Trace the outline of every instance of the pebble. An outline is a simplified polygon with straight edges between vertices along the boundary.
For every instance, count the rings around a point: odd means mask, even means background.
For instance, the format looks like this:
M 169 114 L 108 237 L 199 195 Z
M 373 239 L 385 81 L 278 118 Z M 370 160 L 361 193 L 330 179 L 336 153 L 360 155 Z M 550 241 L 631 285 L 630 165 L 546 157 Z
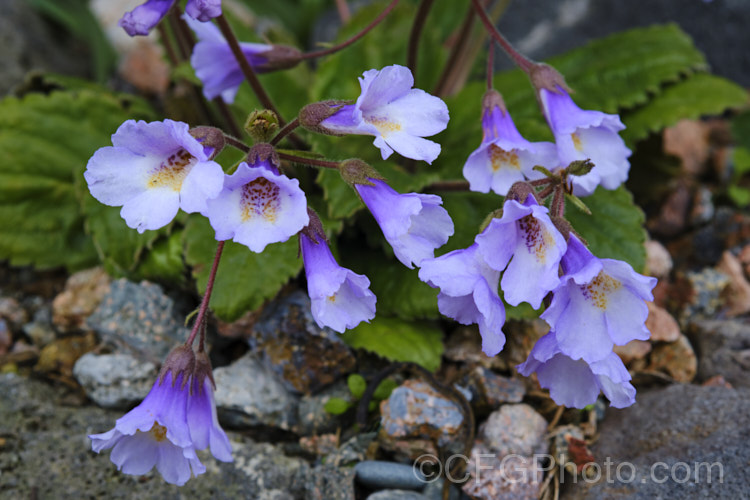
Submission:
M 625 365 L 629 365 L 634 361 L 642 359 L 652 350 L 652 346 L 650 342 L 635 339 L 622 346 L 615 345 L 613 350 L 621 359 Z
M 70 336 L 55 340 L 43 348 L 39 354 L 39 358 L 35 367 L 35 371 L 42 373 L 55 373 L 60 374 L 68 378 L 72 378 L 74 366 L 78 359 L 88 352 L 94 349 L 97 343 L 95 336 L 91 333 L 83 335 Z
M 56 327 L 63 332 L 79 330 L 84 326 L 86 318 L 92 314 L 103 298 L 109 293 L 111 278 L 100 266 L 75 273 L 69 277 L 62 292 L 55 297 L 52 304 L 53 315 L 52 320 Z
M 651 332 L 650 341 L 656 341 L 671 342 L 677 340 L 681 333 L 679 325 L 672 315 L 663 308 L 658 306 L 652 302 L 647 302 L 648 310 L 648 316 L 645 323 L 646 328 Z
M 102 354 L 86 353 L 74 364 L 73 375 L 86 392 L 87 396 L 100 407 L 126 410 L 142 400 L 148 393 L 153 385 L 158 373 L 157 366 L 149 361 L 140 361 L 129 354 Z
M 693 348 L 685 335 L 681 335 L 679 339 L 675 342 L 665 343 L 654 346 L 647 369 L 666 373 L 672 377 L 676 382 L 688 383 L 695 378 L 697 371 L 697 359 Z
M 51 312 L 49 308 L 44 307 L 37 310 L 32 321 L 23 325 L 23 331 L 31 340 L 35 346 L 42 348 L 55 340 L 56 334 L 52 326 L 51 319 Z
M 19 328 L 30 320 L 26 311 L 19 303 L 16 299 L 8 297 L 2 297 L 0 300 L 0 317 L 8 322 L 11 328 Z
M 416 492 L 397 489 L 392 489 L 388 490 L 379 491 L 368 496 L 366 500 L 426 500 L 429 498 L 424 495 Z
M 12 333 L 7 323 L 4 319 L 0 319 L 0 355 L 7 353 L 9 349 L 13 343 Z
M 725 251 L 720 261 L 715 268 L 728 276 L 730 281 L 725 291 L 725 295 L 727 308 L 724 312 L 728 317 L 735 317 L 750 312 L 750 285 L 744 275 L 741 262 L 730 251 Z
M 357 362 L 351 350 L 332 329 L 319 327 L 312 316 L 309 296 L 304 291 L 296 291 L 272 302 L 266 307 L 255 325 L 248 341 L 253 351 L 257 353 L 261 361 L 279 376 L 288 390 L 306 394 L 313 393 L 331 384 L 353 370 Z
M 349 401 L 352 395 L 345 380 L 339 380 L 332 385 L 313 395 L 305 395 L 300 398 L 297 413 L 297 425 L 295 429 L 297 433 L 305 436 L 318 434 L 335 431 L 337 428 L 345 426 L 345 420 L 343 415 L 334 415 L 325 411 L 325 405 L 327 401 L 334 397 Z
M 516 403 L 521 402 L 525 394 L 525 388 L 522 380 L 501 376 L 481 365 L 476 365 L 465 374 L 461 381 L 462 385 L 468 388 L 470 394 L 466 399 L 470 400 L 476 412 L 486 413 L 495 409 L 503 403 Z
M 646 259 L 646 267 L 648 275 L 659 278 L 664 278 L 668 276 L 672 269 L 673 263 L 671 256 L 665 247 L 659 242 L 655 240 L 647 240 L 645 244 L 647 258 Z
M 723 376 L 726 381 L 735 387 L 750 387 L 750 326 L 741 320 L 735 319 L 728 320 L 703 320 L 692 323 L 689 330 L 689 334 L 697 349 L 701 354 L 698 365 L 698 379 L 702 381 L 707 380 L 717 375 Z
M 425 486 L 427 479 L 418 469 L 410 465 L 384 461 L 369 460 L 357 463 L 354 468 L 356 481 L 363 486 L 374 490 L 385 489 L 416 490 L 420 490 Z
M 467 466 L 470 477 L 462 486 L 464 492 L 473 499 L 484 500 L 529 500 L 538 498 L 544 473 L 540 461 L 527 456 L 519 455 L 514 455 L 507 457 L 501 457 L 483 444 L 477 442 L 472 450 L 472 454 Z
M 706 317 L 715 315 L 723 305 L 722 293 L 731 281 L 727 275 L 713 268 L 705 268 L 698 272 L 687 272 L 686 277 L 692 290 L 690 302 L 682 309 L 679 320 L 684 324 L 698 316 Z
M 511 454 L 516 454 L 528 456 L 538 453 L 545 453 L 547 449 L 547 443 L 544 436 L 547 430 L 547 421 L 528 404 L 507 404 L 491 414 L 488 418 L 480 427 L 478 437 L 487 447 L 501 457 Z

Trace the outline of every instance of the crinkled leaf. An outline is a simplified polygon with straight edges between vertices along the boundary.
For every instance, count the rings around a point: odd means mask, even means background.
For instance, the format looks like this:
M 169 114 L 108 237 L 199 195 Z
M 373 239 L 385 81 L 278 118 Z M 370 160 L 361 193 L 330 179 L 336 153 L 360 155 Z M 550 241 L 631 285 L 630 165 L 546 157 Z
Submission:
M 416 363 L 431 371 L 435 371 L 439 368 L 443 351 L 442 334 L 441 330 L 428 322 L 410 322 L 395 318 L 389 318 L 378 315 L 371 323 L 363 323 L 355 328 L 344 333 L 342 338 L 350 347 L 368 350 L 393 361 L 406 361 Z
M 178 229 L 167 236 L 159 238 L 148 251 L 138 267 L 132 275 L 134 279 L 139 279 L 179 285 L 186 285 L 188 276 L 187 271 L 183 258 L 183 229 Z
M 723 78 L 707 74 L 695 74 L 683 81 L 668 87 L 660 94 L 656 96 L 645 105 L 624 115 L 623 120 L 627 127 L 622 133 L 623 138 L 631 145 L 640 139 L 644 138 L 651 132 L 655 132 L 670 126 L 683 119 L 694 119 L 706 115 L 717 115 L 730 108 L 740 107 L 748 102 L 747 92 L 739 86 Z
M 217 316 L 228 321 L 236 320 L 246 312 L 257 308 L 266 300 L 276 295 L 283 285 L 298 274 L 302 266 L 302 259 L 298 257 L 298 241 L 294 237 L 282 243 L 271 244 L 260 254 L 251 251 L 243 245 L 228 241 L 225 246 L 218 271 L 210 306 Z M 204 293 L 217 245 L 214 232 L 207 219 L 200 217 L 191 217 L 184 230 L 185 250 L 185 261 L 191 266 L 200 294 Z
M 591 210 L 594 215 L 588 215 L 571 206 L 566 212 L 566 218 L 577 232 L 586 240 L 592 253 L 600 258 L 609 258 L 621 260 L 629 263 L 637 272 L 641 272 L 645 266 L 645 247 L 646 233 L 643 227 L 644 215 L 642 211 L 633 201 L 632 195 L 623 187 L 610 191 L 599 187 L 593 194 L 585 199 L 586 204 Z

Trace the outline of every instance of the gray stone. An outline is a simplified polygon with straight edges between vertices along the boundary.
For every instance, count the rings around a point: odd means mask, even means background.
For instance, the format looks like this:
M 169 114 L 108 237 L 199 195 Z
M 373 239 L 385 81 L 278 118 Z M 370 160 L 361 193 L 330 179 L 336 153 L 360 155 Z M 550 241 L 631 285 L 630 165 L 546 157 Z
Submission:
M 326 457 L 326 463 L 333 463 L 340 466 L 354 464 L 365 460 L 367 455 L 369 445 L 372 443 L 377 436 L 377 432 L 360 432 L 341 445 L 337 450 Z
M 28 336 L 37 347 L 42 348 L 55 340 L 56 336 L 51 320 L 52 316 L 51 311 L 48 307 L 43 307 L 35 312 L 33 319 L 30 323 L 24 324 L 23 329 L 24 333 Z
M 138 284 L 122 279 L 111 282 L 109 292 L 85 323 L 97 333 L 104 342 L 114 345 L 117 351 L 133 353 L 157 364 L 161 362 L 175 345 L 185 341 L 189 333 L 188 329 L 183 326 L 184 316 L 173 299 L 165 294 L 160 286 L 144 281 Z
M 73 369 L 73 375 L 86 392 L 87 396 L 98 405 L 105 408 L 120 409 L 127 409 L 142 400 L 149 392 L 157 376 L 158 372 L 156 365 L 147 361 L 141 361 L 128 354 L 107 354 L 99 355 L 92 353 L 87 353 L 78 359 Z
M 689 282 L 692 289 L 691 298 L 691 302 L 684 307 L 678 319 L 684 324 L 698 317 L 707 317 L 712 316 L 724 305 L 724 301 L 721 295 L 724 289 L 729 285 L 730 281 L 729 277 L 725 274 L 713 268 L 705 268 L 699 272 L 687 272 L 686 277 Z
M 469 389 L 470 397 L 466 398 L 471 401 L 473 408 L 479 413 L 486 413 L 495 409 L 503 403 L 517 403 L 521 402 L 525 393 L 525 387 L 521 380 L 501 376 L 481 365 L 475 365 L 463 378 L 461 383 Z
M 546 453 L 548 447 L 545 437 L 547 426 L 546 420 L 527 404 L 509 404 L 492 413 L 484 424 L 480 426 L 478 437 L 485 445 L 501 457 L 511 454 L 517 454 L 527 456 L 539 453 Z
M 234 428 L 247 428 L 262 425 L 272 426 L 286 430 L 290 430 L 296 425 L 298 397 L 290 393 L 274 374 L 256 359 L 253 353 L 249 352 L 229 366 L 214 369 L 214 378 L 216 386 L 215 400 L 220 417 L 227 426 Z
M 689 330 L 689 335 L 698 353 L 698 381 L 704 381 L 715 375 L 721 375 L 735 387 L 750 387 L 750 325 L 738 320 L 705 320 L 692 323 Z
M 309 296 L 304 291 L 296 291 L 270 303 L 259 318 L 248 341 L 263 363 L 276 373 L 289 390 L 300 393 L 313 393 L 329 385 L 353 370 L 356 362 L 351 350 L 332 329 L 319 327 L 312 316 Z
M 347 400 L 351 400 L 351 393 L 345 380 L 339 380 L 332 385 L 324 389 L 318 394 L 301 396 L 297 412 L 297 425 L 295 431 L 301 435 L 316 435 L 334 431 L 345 424 L 345 419 L 344 415 L 334 415 L 325 411 L 325 404 L 333 397 Z
M 539 498 L 539 494 L 544 473 L 540 461 L 532 457 L 516 454 L 502 456 L 479 441 L 473 448 L 467 468 L 470 477 L 462 486 L 463 491 L 472 498 L 483 500 L 523 500 Z
M 354 468 L 347 468 L 335 467 L 331 465 L 326 464 L 315 466 L 307 476 L 305 486 L 305 500 L 352 500 L 354 497 Z
M 750 487 L 747 465 L 750 458 L 750 390 L 688 385 L 674 385 L 639 394 L 638 401 L 634 406 L 621 410 L 610 410 L 599 429 L 600 439 L 591 449 L 602 469 L 602 475 L 598 482 L 589 484 L 579 479 L 562 497 L 568 499 L 662 499 L 666 500 L 692 498 L 746 498 Z
M 363 486 L 374 490 L 381 489 L 422 490 L 428 480 L 425 477 L 420 471 L 418 467 L 392 462 L 369 460 L 358 463 L 354 468 L 356 481 Z
M 443 500 L 443 487 L 445 480 L 444 478 L 439 478 L 438 480 L 427 483 L 422 493 L 423 496 L 430 500 Z M 449 499 L 447 500 L 457 500 L 468 499 L 462 492 L 460 488 L 454 484 L 451 484 L 450 488 Z
M 395 489 L 385 490 L 379 491 L 368 496 L 366 500 L 426 500 L 429 498 L 418 492 Z

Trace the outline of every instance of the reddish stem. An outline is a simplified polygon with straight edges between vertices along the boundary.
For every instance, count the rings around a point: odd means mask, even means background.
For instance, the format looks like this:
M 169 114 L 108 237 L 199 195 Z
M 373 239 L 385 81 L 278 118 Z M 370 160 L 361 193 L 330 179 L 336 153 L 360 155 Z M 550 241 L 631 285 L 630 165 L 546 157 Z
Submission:
M 292 132 L 299 127 L 300 123 L 298 118 L 295 118 L 279 131 L 276 135 L 270 142 L 271 145 L 277 145 L 281 140 Z
M 326 168 L 337 169 L 339 168 L 341 162 L 336 162 L 316 159 L 299 157 L 297 156 L 279 152 L 277 152 L 279 158 L 296 163 L 322 167 Z
M 221 256 L 225 243 L 224 241 L 219 241 L 208 279 L 205 292 L 203 297 L 197 317 L 190 335 L 185 344 L 187 346 L 192 346 L 196 336 L 200 330 L 201 336 L 199 343 L 199 351 L 203 351 L 204 343 L 206 315 L 212 292 L 217 271 Z
M 407 56 L 407 67 L 410 69 L 416 81 L 416 75 L 418 55 L 418 47 L 421 33 L 434 0 L 422 0 L 418 8 L 412 27 L 409 40 Z
M 490 40 L 488 48 L 487 67 L 486 71 L 487 71 L 486 77 L 487 79 L 487 90 L 491 90 L 494 86 L 493 82 L 494 70 L 494 41 Z

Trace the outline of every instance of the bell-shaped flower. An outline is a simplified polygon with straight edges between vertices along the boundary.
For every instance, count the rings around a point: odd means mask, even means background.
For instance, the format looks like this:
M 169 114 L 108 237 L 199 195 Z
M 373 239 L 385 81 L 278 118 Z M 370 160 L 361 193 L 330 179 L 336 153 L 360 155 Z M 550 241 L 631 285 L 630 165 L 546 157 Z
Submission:
M 278 173 L 275 167 L 267 161 L 259 161 L 251 166 L 244 162 L 240 163 L 236 171 L 231 175 L 226 176 L 223 189 L 216 198 L 209 200 L 207 206 L 207 216 L 216 233 L 216 239 L 220 241 L 230 239 L 246 246 L 251 250 L 258 253 L 262 252 L 267 244 L 285 241 L 308 224 L 307 203 L 305 194 L 299 187 L 299 181 Z
M 155 27 L 166 15 L 175 3 L 175 0 L 148 0 L 129 12 L 125 13 L 118 23 L 130 36 L 143 35 L 148 35 L 151 29 Z M 194 19 L 204 22 L 218 16 L 222 13 L 221 8 L 221 0 L 188 0 L 185 9 L 187 15 Z
M 378 223 L 386 239 L 392 247 L 397 258 L 407 267 L 413 268 L 413 264 L 419 265 L 422 260 L 434 256 L 434 250 L 447 242 L 454 230 L 453 222 L 445 209 L 441 207 L 442 199 L 436 195 L 412 193 L 400 194 L 383 181 L 378 179 L 368 179 L 373 184 L 354 184 L 358 193 Z
M 335 113 L 321 122 L 317 130 L 339 135 L 348 134 L 371 135 L 376 137 L 374 143 L 381 151 L 382 158 L 386 159 L 395 151 L 405 157 L 430 163 L 436 159 L 441 149 L 440 145 L 423 138 L 439 133 L 445 129 L 449 120 L 448 108 L 442 100 L 419 89 L 413 89 L 414 80 L 410 70 L 404 66 L 392 65 L 379 70 L 367 70 L 360 79 L 361 94 L 354 105 L 345 105 Z
M 203 93 L 208 100 L 220 96 L 227 103 L 233 103 L 240 85 L 245 79 L 241 69 L 228 43 L 217 27 L 211 23 L 204 23 L 193 20 L 186 16 L 182 16 L 199 39 L 193 49 L 190 61 L 197 78 L 203 83 Z M 262 54 L 272 50 L 273 46 L 265 44 L 240 42 L 240 46 L 245 57 L 257 73 L 263 73 L 263 65 L 267 62 L 267 58 Z
M 532 169 L 539 164 L 551 170 L 560 164 L 555 145 L 548 142 L 529 142 L 519 133 L 498 92 L 490 89 L 483 98 L 482 128 L 483 132 L 482 143 L 469 157 L 463 168 L 463 175 L 469 182 L 471 190 L 486 193 L 491 190 L 498 194 L 505 196 L 512 185 L 516 182 L 541 178 L 545 175 Z
M 535 371 L 541 387 L 549 389 L 551 398 L 559 405 L 570 407 L 579 408 L 595 403 L 601 390 L 610 401 L 611 407 L 622 408 L 632 405 L 635 401 L 635 389 L 630 382 L 631 377 L 620 358 L 613 351 L 598 361 L 589 363 L 581 359 L 574 360 L 560 349 L 555 332 L 551 331 L 537 341 L 526 361 L 517 367 L 520 374 L 528 377 Z
M 202 450 L 210 447 L 211 454 L 218 460 L 226 462 L 232 462 L 231 447 L 228 437 L 219 424 L 214 396 L 214 383 L 208 356 L 202 351 L 196 356 L 196 366 L 192 381 L 192 391 L 187 403 L 187 421 L 191 439 L 196 450 Z
M 644 324 L 649 312 L 645 301 L 653 301 L 652 291 L 657 279 L 637 274 L 628 263 L 617 260 L 596 258 L 575 236 L 571 234 L 566 252 L 561 262 L 564 274 L 558 288 L 554 290 L 551 303 L 541 316 L 555 332 L 561 352 L 575 360 L 582 359 L 590 364 L 608 357 L 615 345 L 624 345 L 635 339 L 646 340 L 651 336 Z
M 311 300 L 313 317 L 321 328 L 328 327 L 340 333 L 356 326 L 363 321 L 368 322 L 375 316 L 376 296 L 369 290 L 370 282 L 368 278 L 338 265 L 322 235 L 316 235 L 317 243 L 303 232 L 300 236 L 300 243 L 306 274 L 309 295 Z
M 497 271 L 504 271 L 501 284 L 505 299 L 508 304 L 516 306 L 523 302 L 527 302 L 536 309 L 540 307 L 542 301 L 548 292 L 556 288 L 560 282 L 558 270 L 560 261 L 566 250 L 566 242 L 549 217 L 547 208 L 537 204 L 533 195 L 529 195 L 523 204 L 509 197 L 504 201 L 502 218 L 494 218 L 483 232 L 476 237 L 478 248 L 483 258 L 491 268 Z
M 206 470 L 198 458 L 191 438 L 187 415 L 187 404 L 191 385 L 188 374 L 180 373 L 174 380 L 171 371 L 167 371 L 165 375 L 159 377 L 146 397 L 138 406 L 117 420 L 114 428 L 105 433 L 90 435 L 93 451 L 98 452 L 112 448 L 110 459 L 125 474 L 140 475 L 147 473 L 155 466 L 167 483 L 182 485 L 190 479 L 191 473 L 197 476 Z
M 580 196 L 592 195 L 598 185 L 610 190 L 616 189 L 627 179 L 630 166 L 628 159 L 631 153 L 618 133 L 625 128 L 619 116 L 591 110 L 581 110 L 562 87 L 558 85 L 556 92 L 543 88 L 539 90 L 539 96 L 546 119 L 554 135 L 561 164 L 567 165 L 574 161 L 590 159 L 596 165 L 587 175 L 571 177 L 574 194 Z
M 441 313 L 465 325 L 478 324 L 482 340 L 482 351 L 489 356 L 494 356 L 502 350 L 505 342 L 505 337 L 501 329 L 505 321 L 505 312 L 503 304 L 498 295 L 498 285 L 500 273 L 488 266 L 479 252 L 478 245 L 475 243 L 466 249 L 456 250 L 436 258 L 422 260 L 420 265 L 419 278 L 433 287 L 440 288 L 438 296 L 438 308 Z
M 141 233 L 148 229 L 158 229 L 171 222 L 180 208 L 189 213 L 205 211 L 207 200 L 218 195 L 222 188 L 224 176 L 221 166 L 208 158 L 215 150 L 203 145 L 191 135 L 187 124 L 170 120 L 151 122 L 128 120 L 121 125 L 112 137 L 113 146 L 100 148 L 89 161 L 84 175 L 92 195 L 105 205 L 122 206 L 121 215 L 129 227 L 135 228 Z

